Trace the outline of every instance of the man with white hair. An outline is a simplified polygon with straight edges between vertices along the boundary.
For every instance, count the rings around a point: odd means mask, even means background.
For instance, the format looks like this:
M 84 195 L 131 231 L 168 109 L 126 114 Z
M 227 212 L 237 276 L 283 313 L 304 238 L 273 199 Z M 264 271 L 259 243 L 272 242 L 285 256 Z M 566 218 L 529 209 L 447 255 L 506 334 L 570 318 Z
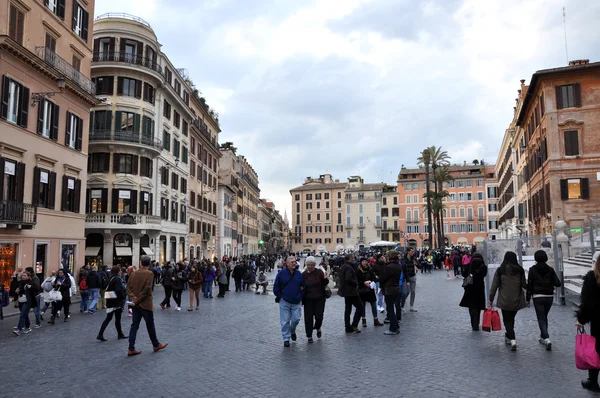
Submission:
M 296 329 L 301 317 L 301 303 L 304 292 L 304 281 L 301 272 L 296 270 L 297 264 L 295 256 L 289 256 L 286 261 L 287 267 L 282 269 L 277 275 L 274 282 L 273 292 L 276 297 L 275 300 L 279 304 L 280 310 L 280 320 L 282 337 L 284 342 L 284 347 L 290 347 L 290 339 L 295 342 L 297 338 Z

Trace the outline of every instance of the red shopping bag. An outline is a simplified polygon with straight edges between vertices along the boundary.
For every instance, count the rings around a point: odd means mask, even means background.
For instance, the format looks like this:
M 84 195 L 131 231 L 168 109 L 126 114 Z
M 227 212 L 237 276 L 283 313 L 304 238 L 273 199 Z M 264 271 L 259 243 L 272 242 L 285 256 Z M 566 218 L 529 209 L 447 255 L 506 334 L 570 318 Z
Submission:
M 578 328 L 578 332 L 576 338 L 576 347 L 575 351 L 576 367 L 581 370 L 598 369 L 600 368 L 600 358 L 596 349 L 596 340 L 593 336 L 586 334 L 584 328 Z
M 495 331 L 501 331 L 502 329 L 501 323 L 500 316 L 497 310 L 493 310 L 492 308 L 491 320 L 492 324 L 492 330 Z
M 501 326 L 500 317 L 498 311 L 490 307 L 485 310 L 483 316 L 482 326 L 482 330 L 488 332 L 501 330 Z

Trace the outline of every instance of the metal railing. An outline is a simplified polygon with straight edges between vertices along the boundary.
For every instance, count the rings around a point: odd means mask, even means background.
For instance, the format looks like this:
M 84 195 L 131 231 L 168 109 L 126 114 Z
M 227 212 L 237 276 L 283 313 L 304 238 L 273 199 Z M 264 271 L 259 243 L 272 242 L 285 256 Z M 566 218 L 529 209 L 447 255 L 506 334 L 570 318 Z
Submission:
M 69 62 L 59 56 L 50 49 L 40 45 L 36 50 L 37 55 L 67 78 L 79 86 L 88 93 L 95 96 L 96 86 L 92 81 L 92 80 L 73 67 Z
M 159 225 L 161 224 L 161 220 L 160 216 L 149 215 L 139 214 L 130 214 L 108 213 L 90 213 L 86 215 L 86 223 L 107 224 L 121 224 L 123 216 L 130 215 L 134 217 L 135 224 L 146 224 Z
M 114 132 L 110 130 L 102 129 L 91 129 L 89 139 L 91 141 L 114 141 L 135 143 L 153 147 L 160 150 L 164 148 L 161 140 L 151 135 L 136 133 L 130 133 L 118 131 Z
M 142 24 L 152 29 L 150 24 L 146 21 L 141 18 L 131 14 L 125 13 L 106 13 L 98 16 L 94 19 L 95 21 L 103 19 L 115 18 L 119 18 L 126 19 L 141 23 Z
M 34 225 L 37 223 L 37 207 L 30 204 L 9 200 L 0 201 L 0 223 L 7 224 Z
M 137 54 L 133 54 L 122 52 L 94 52 L 93 55 L 92 62 L 117 62 L 130 64 L 142 66 L 157 72 L 163 75 L 163 70 L 161 66 L 154 60 L 150 58 L 138 56 Z

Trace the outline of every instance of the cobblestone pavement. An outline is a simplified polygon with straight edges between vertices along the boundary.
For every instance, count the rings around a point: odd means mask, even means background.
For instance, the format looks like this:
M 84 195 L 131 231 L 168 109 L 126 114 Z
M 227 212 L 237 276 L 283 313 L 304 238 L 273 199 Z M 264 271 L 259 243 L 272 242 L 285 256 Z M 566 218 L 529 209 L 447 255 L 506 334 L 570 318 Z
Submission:
M 137 348 L 143 351 L 140 356 L 126 357 L 127 342 L 117 340 L 112 324 L 104 335 L 110 341 L 103 343 L 94 340 L 104 314 L 86 315 L 74 314 L 69 323 L 58 322 L 54 327 L 45 323 L 42 329 L 17 337 L 10 334 L 17 318 L 7 318 L 0 326 L 0 343 L 3 365 L 0 369 L 0 396 L 21 397 L 226 397 L 516 397 L 591 397 L 578 383 L 586 374 L 576 369 L 574 363 L 574 320 L 571 307 L 554 307 L 551 312 L 550 334 L 554 344 L 553 351 L 548 353 L 537 341 L 538 331 L 533 308 L 518 313 L 516 327 L 519 350 L 514 354 L 503 342 L 503 333 L 471 332 L 466 310 L 458 307 L 462 291 L 460 280 L 446 281 L 444 271 L 426 275 L 419 274 L 416 305 L 419 312 L 404 315 L 399 336 L 383 336 L 384 328 L 374 328 L 369 314 L 369 326 L 360 334 L 345 335 L 343 324 L 343 299 L 334 295 L 327 303 L 322 339 L 309 346 L 306 342 L 301 321 L 298 331 L 298 340 L 289 348 L 283 347 L 279 331 L 279 312 L 272 295 L 256 295 L 251 292 L 229 292 L 225 299 L 202 300 L 200 311 L 187 312 L 188 293 L 184 292 L 183 312 L 155 309 L 158 338 L 170 344 L 166 350 L 153 354 L 144 325 L 139 330 Z M 162 298 L 161 288 L 156 289 L 155 304 Z M 125 317 L 124 328 L 127 334 L 131 318 Z

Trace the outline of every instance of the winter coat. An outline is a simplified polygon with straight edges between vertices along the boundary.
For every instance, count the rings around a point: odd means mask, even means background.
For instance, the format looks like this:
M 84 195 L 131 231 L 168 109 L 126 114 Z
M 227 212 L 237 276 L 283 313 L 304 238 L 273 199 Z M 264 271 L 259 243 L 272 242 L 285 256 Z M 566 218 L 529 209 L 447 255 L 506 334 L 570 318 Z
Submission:
M 100 289 L 101 287 L 102 282 L 101 281 L 101 277 L 99 273 L 93 270 L 90 270 L 86 278 L 86 281 L 88 289 L 96 289 L 94 288 Z
M 527 291 L 526 300 L 529 302 L 532 296 L 537 295 L 546 295 L 550 296 L 554 295 L 554 288 L 562 285 L 558 278 L 554 269 L 545 263 L 537 263 L 529 269 L 528 276 Z
M 338 288 L 338 295 L 342 297 L 350 297 L 359 295 L 358 290 L 358 283 L 357 279 L 356 272 L 353 265 L 347 262 L 342 265 L 340 272 L 340 285 Z
M 37 300 L 36 296 L 38 295 L 39 291 L 37 284 L 30 279 L 26 281 L 22 280 L 20 281 L 18 286 L 19 292 L 17 296 L 25 295 L 30 308 L 34 308 L 37 307 Z
M 170 266 L 166 268 L 166 270 L 162 273 L 163 277 L 163 286 L 166 287 L 172 287 L 174 282 L 172 279 L 174 270 Z
M 582 324 L 591 323 L 591 328 L 590 333 L 596 340 L 596 351 L 600 354 L 600 285 L 598 285 L 593 269 L 587 273 L 584 280 L 580 297 L 580 306 L 577 315 L 577 321 Z
M 193 271 L 189 273 L 188 278 L 188 282 L 191 289 L 197 289 L 201 287 L 203 281 L 203 277 L 201 273 L 197 271 Z
M 273 288 L 273 294 L 277 297 L 282 299 L 288 303 L 293 304 L 300 304 L 304 295 L 305 285 L 302 273 L 296 269 L 292 274 L 289 269 L 285 268 L 280 271 L 276 276 Z
M 497 292 L 498 296 L 496 306 L 501 309 L 509 311 L 517 311 L 527 306 L 526 305 L 524 290 L 527 287 L 524 270 L 520 265 L 510 264 L 501 265 L 497 270 L 496 270 L 490 290 L 489 301 L 493 302 Z
M 215 278 L 216 274 L 214 267 L 209 267 L 211 268 L 207 268 L 204 272 L 204 280 L 207 282 L 213 282 Z
M 64 279 L 60 285 L 59 284 L 59 278 L 57 277 L 54 281 L 54 286 L 53 286 L 55 290 L 59 290 L 62 296 L 63 300 L 67 300 L 70 296 L 71 280 L 69 276 L 65 274 Z
M 404 273 L 404 279 L 407 280 L 411 278 L 416 276 L 416 273 L 415 268 L 417 265 L 417 260 L 414 255 L 410 260 L 406 254 L 402 260 L 402 266 Z
M 220 272 L 218 277 L 217 280 L 218 283 L 225 285 L 227 284 L 227 276 L 226 274 L 227 270 L 225 266 L 221 266 L 223 267 L 220 267 Z
M 377 299 L 374 290 L 369 287 L 364 285 L 364 281 L 375 281 L 375 276 L 372 270 L 368 268 L 364 270 L 359 266 L 356 272 L 358 285 L 358 290 L 360 298 L 363 303 L 371 302 L 375 302 Z
M 485 294 L 485 278 L 488 272 L 488 268 L 481 259 L 476 258 L 467 266 L 463 267 L 462 273 L 465 278 L 469 275 L 473 275 L 473 284 L 465 288 L 464 293 L 459 305 L 462 307 L 471 308 L 482 310 L 486 309 Z
M 182 270 L 178 270 L 173 273 L 173 275 L 175 279 L 172 283 L 172 288 L 175 290 L 184 290 L 184 286 L 187 281 L 187 276 L 186 272 Z
M 115 292 L 118 298 L 112 299 L 106 299 L 106 308 L 122 308 L 124 303 L 125 295 L 126 291 L 123 288 L 123 283 L 121 277 L 117 276 L 113 276 L 109 281 L 106 291 L 108 292 L 111 291 Z
M 380 286 L 382 291 L 384 295 L 396 296 L 401 294 L 399 285 L 400 279 L 401 274 L 403 270 L 402 265 L 396 262 L 390 262 L 385 266 L 383 270 L 383 274 L 381 278 Z

